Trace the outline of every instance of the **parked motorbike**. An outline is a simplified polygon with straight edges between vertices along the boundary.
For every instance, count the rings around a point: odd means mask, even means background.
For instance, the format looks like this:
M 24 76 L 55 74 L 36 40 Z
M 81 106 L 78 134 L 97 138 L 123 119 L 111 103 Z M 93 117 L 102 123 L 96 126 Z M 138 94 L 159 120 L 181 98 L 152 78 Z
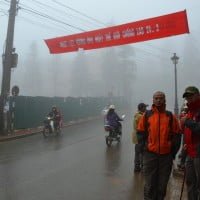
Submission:
M 54 121 L 51 117 L 47 116 L 44 121 L 44 125 L 43 130 L 42 132 L 44 137 L 47 137 L 54 134 L 55 135 L 59 135 L 61 132 L 61 127 L 59 123 L 58 125 L 55 129 L 54 125 Z
M 113 141 L 117 141 L 119 143 L 121 139 L 122 133 L 122 126 L 120 122 L 119 121 L 120 125 L 118 129 L 116 129 L 113 127 L 107 124 L 104 125 L 104 127 L 105 131 L 109 133 L 109 135 L 105 136 L 106 141 L 106 145 L 109 147 L 111 146 Z M 122 115 L 121 117 L 124 121 L 125 116 L 126 115 Z

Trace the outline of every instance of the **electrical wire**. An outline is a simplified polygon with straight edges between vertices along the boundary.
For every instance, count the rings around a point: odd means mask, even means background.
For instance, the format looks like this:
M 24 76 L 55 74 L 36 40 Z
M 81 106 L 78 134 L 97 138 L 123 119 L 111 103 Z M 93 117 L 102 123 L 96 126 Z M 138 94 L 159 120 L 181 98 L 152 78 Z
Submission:
M 18 18 L 23 20 L 34 25 L 36 25 L 44 29 L 46 29 L 46 28 L 50 30 L 57 31 L 66 32 L 66 30 L 72 32 L 71 30 L 64 28 L 66 27 L 59 26 L 59 27 L 58 29 L 58 25 L 54 25 L 56 26 L 56 30 L 55 28 L 45 24 L 44 23 L 36 22 L 27 18 L 20 16 L 18 16 Z
M 63 32 L 63 30 L 66 34 L 66 30 L 67 31 L 71 33 L 75 33 L 73 31 L 68 28 L 70 27 L 66 28 L 66 26 L 62 26 L 62 25 L 55 22 L 54 24 L 54 22 L 50 20 L 50 24 L 51 24 L 55 27 L 54 29 L 51 25 L 50 27 L 48 23 L 48 25 L 44 25 L 45 21 L 44 23 L 44 17 L 40 16 L 41 15 L 36 15 L 32 13 L 26 12 L 29 14 L 27 15 L 32 15 L 33 17 L 38 18 L 42 20 L 42 22 L 41 22 L 37 20 L 33 21 L 35 20 L 28 19 L 28 16 L 24 17 L 20 15 L 18 15 L 19 20 L 20 18 L 25 21 L 31 22 L 31 24 L 38 25 L 38 26 L 43 28 L 43 30 L 46 26 L 49 29 L 53 29 L 55 32 L 55 30 L 59 30 Z
M 74 26 L 70 24 L 64 22 L 60 20 L 55 18 L 43 13 L 37 11 L 31 8 L 29 8 L 23 4 L 19 4 L 22 5 L 18 8 L 20 9 L 33 14 L 38 15 L 42 17 L 58 23 L 63 24 L 74 29 L 81 31 L 85 31 L 85 30 L 80 28 L 76 26 Z
M 48 5 L 44 3 L 42 3 L 37 0 L 30 0 L 33 2 L 37 4 L 37 6 L 41 6 L 39 7 L 43 9 L 49 8 L 55 12 L 59 13 L 60 14 L 61 14 L 66 17 L 67 16 L 73 19 L 77 19 L 84 23 L 85 26 L 89 28 L 91 28 L 91 27 L 92 24 L 96 26 L 96 24 L 92 23 L 91 22 L 87 20 L 74 15 L 70 14 L 63 10 L 59 9 L 56 8 Z M 89 24 L 90 26 L 86 25 L 85 23 Z M 99 24 L 98 26 L 100 26 Z
M 98 23 L 99 24 L 104 25 L 102 26 L 106 26 L 106 24 L 98 20 L 83 13 L 75 9 L 64 4 L 59 2 L 56 0 L 52 0 L 53 2 L 61 6 L 69 9 L 87 18 Z

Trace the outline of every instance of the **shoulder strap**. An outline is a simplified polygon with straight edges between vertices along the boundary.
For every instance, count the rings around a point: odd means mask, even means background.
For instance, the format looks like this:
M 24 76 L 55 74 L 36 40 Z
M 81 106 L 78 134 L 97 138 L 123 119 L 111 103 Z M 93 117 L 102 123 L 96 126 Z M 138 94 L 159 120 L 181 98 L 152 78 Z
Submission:
M 171 111 L 165 110 L 167 111 L 165 111 L 167 116 L 169 116 L 169 124 L 170 130 L 172 130 L 173 120 L 173 115 Z
M 153 113 L 153 111 L 151 110 L 146 110 L 145 114 L 144 115 L 145 124 L 144 122 L 145 130 L 147 132 L 149 124 L 148 123 L 148 119 Z

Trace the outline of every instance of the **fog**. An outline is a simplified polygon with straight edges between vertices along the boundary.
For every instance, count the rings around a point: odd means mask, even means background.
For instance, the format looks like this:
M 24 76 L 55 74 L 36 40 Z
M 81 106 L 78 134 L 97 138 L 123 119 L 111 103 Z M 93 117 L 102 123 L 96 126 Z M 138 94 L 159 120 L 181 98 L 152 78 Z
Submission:
M 132 87 L 135 81 L 136 66 L 134 59 L 133 48 L 127 45 L 117 48 L 110 48 L 102 50 L 96 50 L 96 53 L 81 51 L 77 52 L 73 58 L 69 58 L 57 55 L 49 56 L 45 58 L 40 56 L 40 52 L 35 43 L 33 43 L 27 57 L 22 62 L 20 70 L 14 69 L 12 73 L 12 83 L 22 86 L 20 87 L 21 94 L 33 96 L 84 96 L 82 97 L 91 96 L 108 96 L 110 92 L 115 96 L 124 96 L 130 94 L 131 96 Z
M 56 10 L 61 8 L 52 3 L 52 1 L 42 1 L 42 3 L 56 7 L 53 11 L 48 5 L 44 10 L 48 15 L 57 17 L 66 22 L 85 29 L 86 30 L 92 30 L 104 27 L 109 24 L 115 25 L 157 16 L 185 9 L 187 9 L 190 34 L 177 36 L 122 46 L 85 51 L 81 50 L 73 53 L 54 55 L 49 54 L 48 50 L 43 40 L 48 38 L 62 36 L 80 32 L 80 30 L 64 30 L 65 26 L 47 21 L 41 17 L 39 19 L 19 9 L 16 19 L 14 44 L 19 55 L 18 67 L 12 70 L 11 88 L 14 85 L 18 85 L 20 89 L 20 95 L 31 96 L 59 96 L 63 97 L 72 96 L 106 96 L 110 95 L 119 96 L 125 96 L 129 102 L 135 105 L 141 101 L 150 104 L 152 103 L 152 96 L 155 91 L 159 90 L 166 93 L 168 107 L 172 109 L 174 105 L 174 66 L 171 60 L 173 53 L 177 53 L 180 58 L 177 65 L 178 87 L 178 93 L 179 107 L 182 103 L 182 94 L 186 86 L 193 85 L 200 87 L 199 80 L 199 71 L 200 60 L 199 56 L 200 48 L 199 49 L 200 42 L 199 38 L 200 28 L 198 24 L 200 3 L 193 1 L 188 2 L 179 0 L 166 2 L 162 0 L 159 4 L 154 1 L 149 1 L 147 7 L 145 1 L 124 1 L 123 7 L 124 11 L 113 1 L 108 2 L 104 1 L 95 3 L 88 0 L 80 4 L 79 1 L 60 1 L 94 18 L 105 24 L 103 25 L 88 18 L 80 22 L 85 17 L 69 10 L 63 9 L 62 18 Z M 7 22 L 8 16 L 2 15 L 1 37 L 1 41 L 0 45 L 3 53 L 3 47 L 6 36 Z M 21 6 L 25 8 L 29 6 L 44 13 L 43 4 L 38 5 L 32 1 L 26 1 L 20 0 Z M 0 9 L 3 14 L 9 9 L 9 4 L 1 2 Z M 80 18 L 75 20 L 70 19 L 69 14 Z

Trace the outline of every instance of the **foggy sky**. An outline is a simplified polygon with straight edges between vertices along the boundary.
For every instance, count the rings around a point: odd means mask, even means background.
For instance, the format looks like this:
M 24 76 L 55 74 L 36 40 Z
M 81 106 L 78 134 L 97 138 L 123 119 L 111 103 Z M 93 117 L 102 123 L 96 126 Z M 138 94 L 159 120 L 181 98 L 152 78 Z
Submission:
M 182 95 L 184 88 L 188 85 L 195 85 L 200 87 L 199 80 L 199 63 L 200 41 L 199 37 L 200 32 L 199 19 L 199 12 L 200 2 L 196 0 L 175 0 L 171 1 L 161 0 L 159 2 L 154 0 L 129 0 L 119 1 L 113 0 L 107 1 L 103 0 L 99 1 L 87 0 L 83 1 L 77 0 L 58 0 L 58 1 L 99 21 L 98 22 L 90 19 L 71 10 L 57 5 L 50 0 L 38 1 L 54 8 L 54 10 L 46 6 L 45 8 L 31 0 L 19 0 L 22 8 L 29 8 L 45 13 L 50 16 L 58 18 L 67 23 L 88 31 L 105 27 L 110 24 L 116 25 L 140 20 L 180 11 L 186 9 L 187 11 L 190 33 L 182 35 L 134 44 L 131 45 L 134 52 L 130 59 L 133 65 L 133 80 L 128 87 L 132 88 L 129 92 L 132 97 L 132 101 L 137 102 L 143 101 L 149 104 L 152 102 L 152 95 L 154 91 L 160 90 L 165 92 L 167 97 L 167 102 L 171 109 L 174 105 L 174 67 L 170 59 L 175 51 L 180 58 L 178 65 L 178 90 L 179 104 L 182 103 Z M 113 66 L 107 71 L 110 73 L 120 69 L 119 62 L 112 66 L 112 59 L 105 64 L 106 56 L 109 49 L 90 50 L 83 53 L 84 65 L 80 67 L 83 63 L 78 52 L 58 55 L 50 55 L 46 46 L 43 40 L 49 38 L 67 35 L 82 32 L 71 28 L 31 14 L 22 9 L 20 9 L 16 18 L 14 44 L 19 55 L 19 60 L 18 67 L 13 70 L 11 86 L 16 85 L 20 86 L 20 95 L 41 96 L 98 96 L 107 95 L 109 87 L 115 95 L 121 94 L 122 89 L 118 90 L 124 80 L 111 75 L 111 79 L 116 79 L 116 84 L 108 87 L 102 85 L 105 81 L 105 67 Z M 0 49 L 2 53 L 6 34 L 8 17 L 2 12 L 0 12 Z M 8 10 L 9 4 L 0 2 L 0 11 Z M 115 51 L 119 52 L 121 47 L 114 47 Z M 82 94 L 77 89 L 81 87 Z M 57 12 L 58 10 L 63 12 Z

